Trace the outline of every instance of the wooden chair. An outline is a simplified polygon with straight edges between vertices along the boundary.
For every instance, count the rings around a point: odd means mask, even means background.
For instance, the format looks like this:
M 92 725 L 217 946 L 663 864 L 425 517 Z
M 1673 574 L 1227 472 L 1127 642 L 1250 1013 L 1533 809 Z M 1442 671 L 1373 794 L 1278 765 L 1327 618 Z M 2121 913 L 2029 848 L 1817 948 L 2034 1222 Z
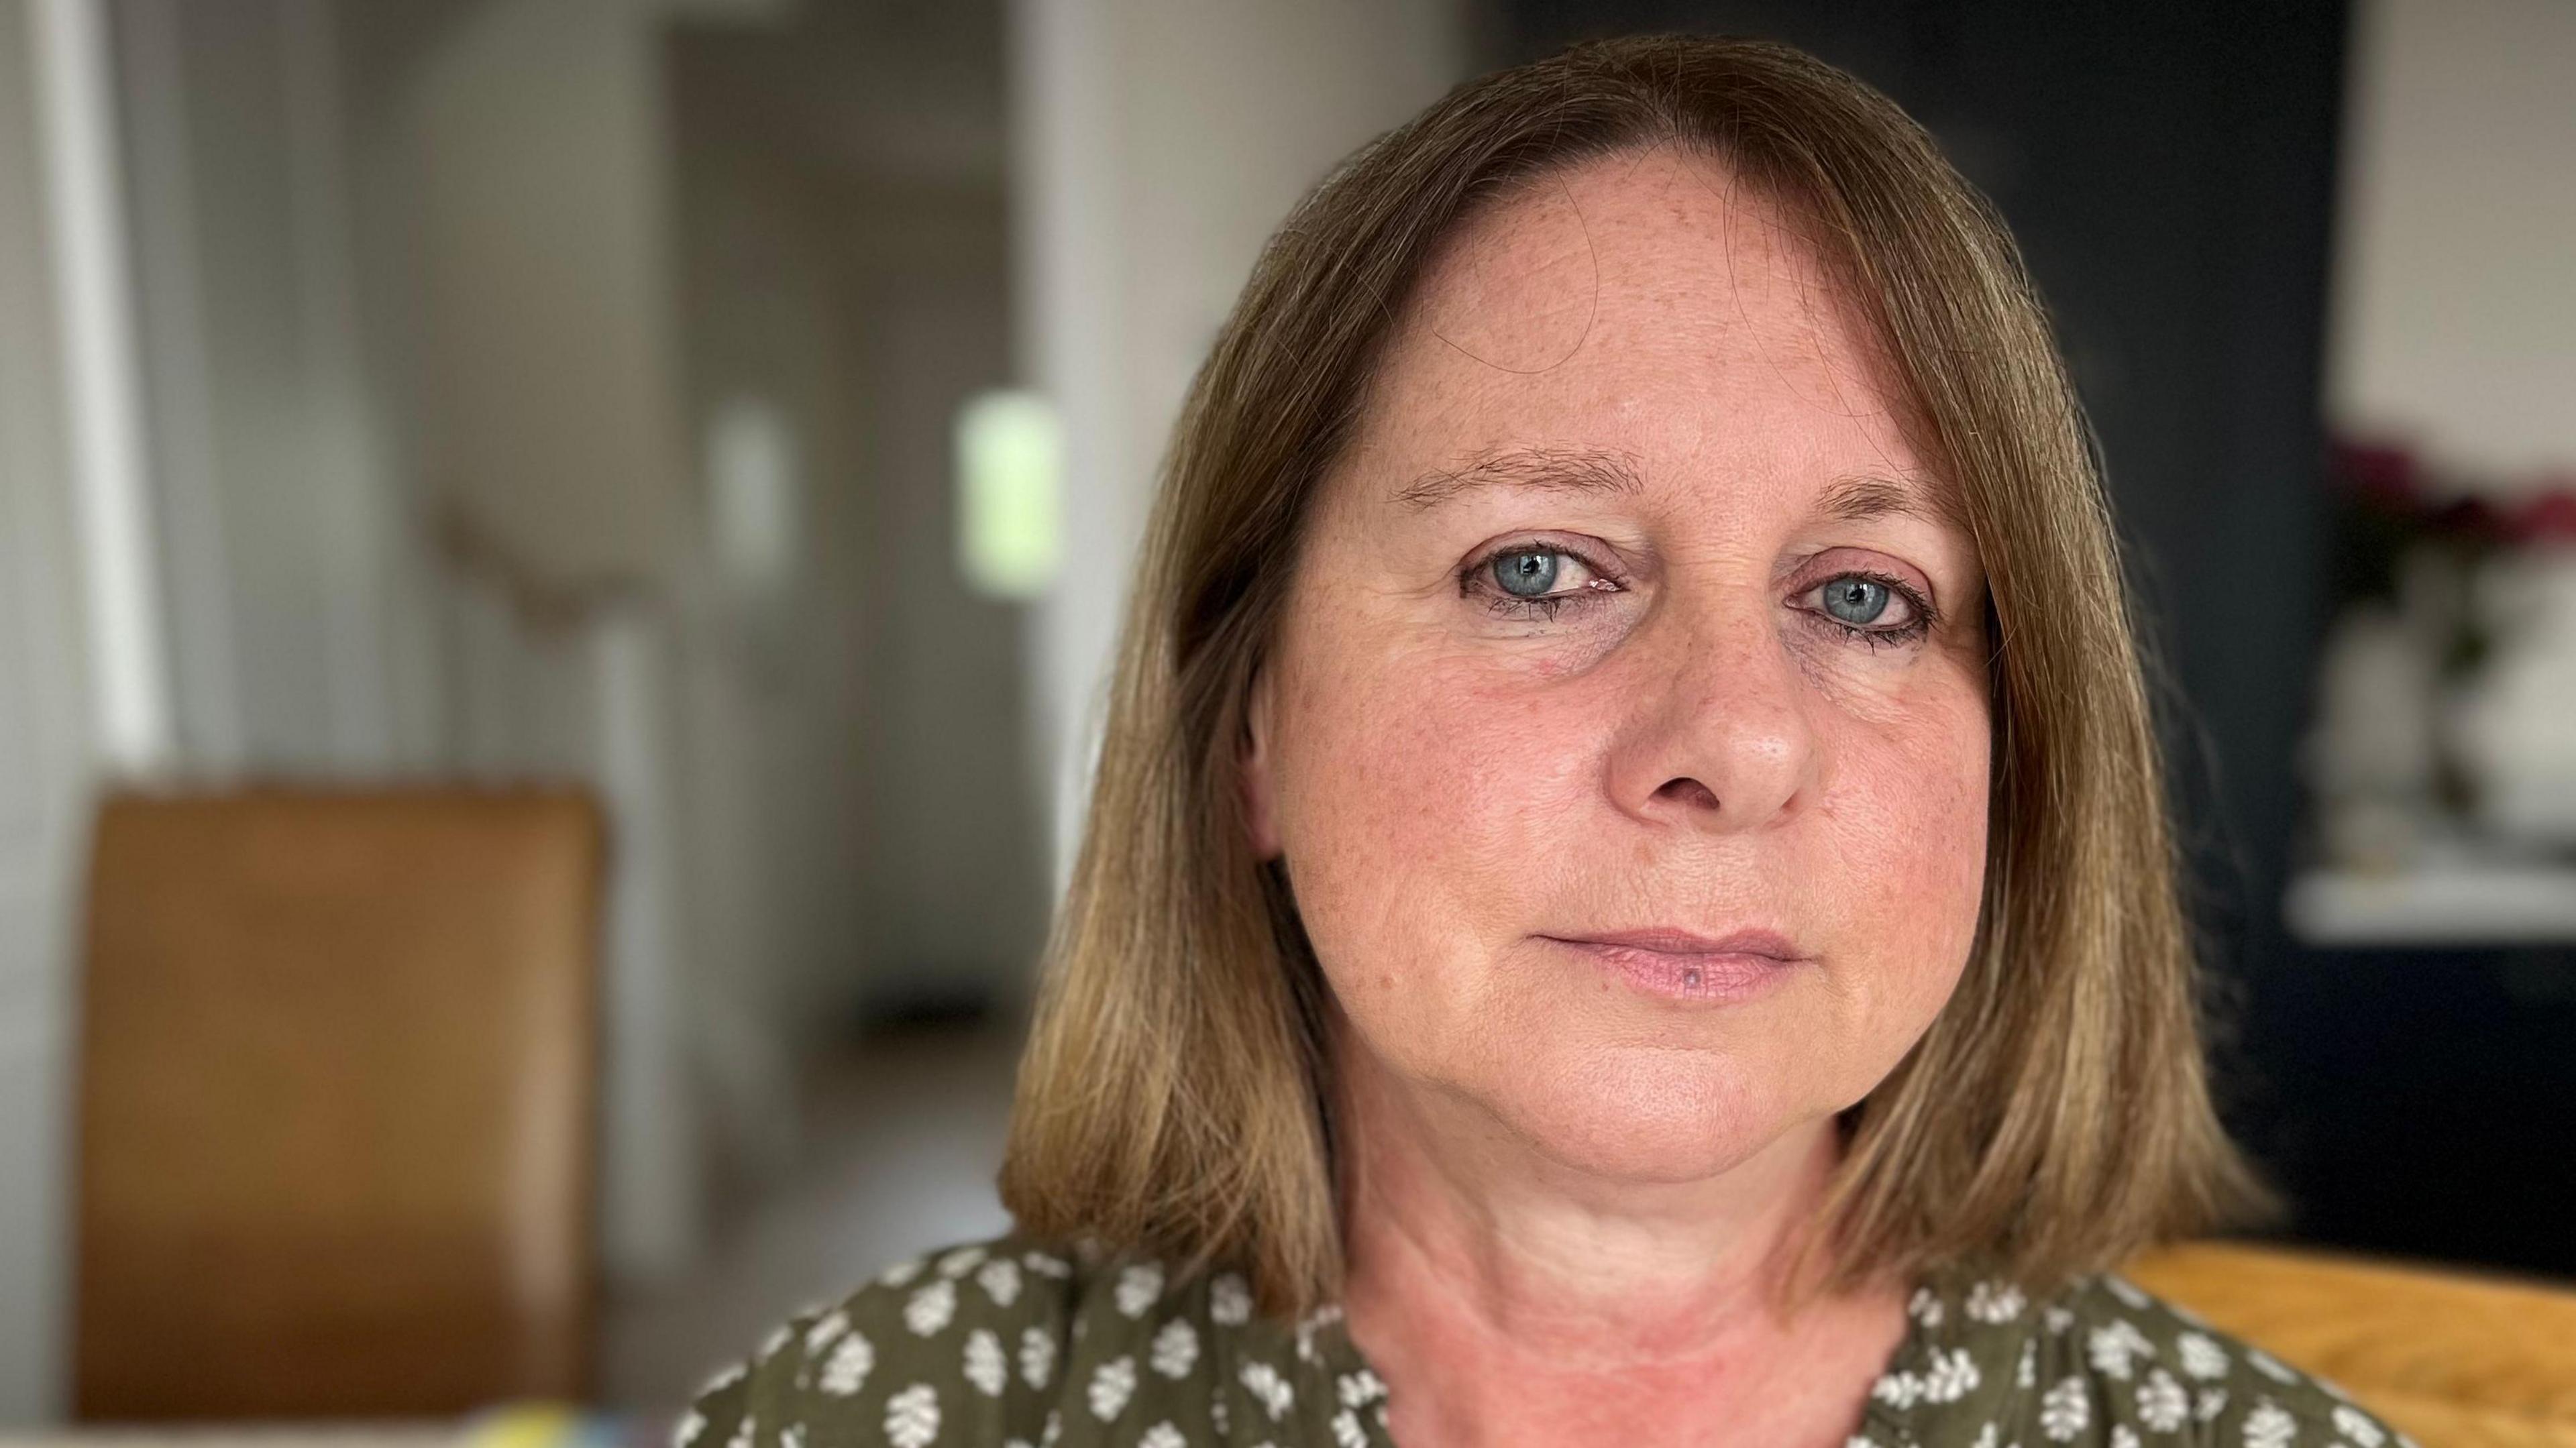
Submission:
M 2197 1243 L 2143 1256 L 2125 1271 L 2133 1281 L 2301 1368 L 2332 1381 L 2427 1448 L 2576 1448 L 2576 1289 L 2317 1252 L 2235 1243 Z
M 576 791 L 425 789 L 114 795 L 98 813 L 88 885 L 77 1154 L 74 1411 L 85 1420 L 444 1414 L 515 1396 L 577 1397 L 587 1384 L 593 1279 L 591 1190 L 595 963 L 604 827 L 591 800 Z

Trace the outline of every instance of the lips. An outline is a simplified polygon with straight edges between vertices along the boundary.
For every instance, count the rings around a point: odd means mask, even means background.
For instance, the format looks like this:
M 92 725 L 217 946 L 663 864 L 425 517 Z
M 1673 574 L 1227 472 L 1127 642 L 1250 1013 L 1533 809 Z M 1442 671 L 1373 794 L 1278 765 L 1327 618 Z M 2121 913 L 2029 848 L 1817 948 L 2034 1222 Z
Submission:
M 1806 958 L 1792 941 L 1774 930 L 1748 929 L 1721 936 L 1667 927 L 1540 937 L 1564 947 L 1647 994 L 1678 1003 L 1713 1005 L 1747 1001 L 1778 987 Z
M 1708 936 L 1677 928 L 1652 928 L 1548 937 L 1570 944 L 1614 947 L 1678 956 L 1760 956 L 1786 963 L 1808 958 L 1793 942 L 1778 932 L 1760 929 L 1745 929 L 1723 936 Z

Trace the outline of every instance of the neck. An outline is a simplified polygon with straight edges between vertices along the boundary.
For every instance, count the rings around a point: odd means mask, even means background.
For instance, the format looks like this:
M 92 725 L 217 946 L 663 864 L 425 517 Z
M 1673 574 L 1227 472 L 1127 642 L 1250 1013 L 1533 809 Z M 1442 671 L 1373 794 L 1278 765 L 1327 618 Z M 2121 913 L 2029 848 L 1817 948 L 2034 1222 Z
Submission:
M 1814 1380 L 1809 1368 L 1839 1348 L 1859 1367 L 1853 1406 L 1903 1333 L 1901 1293 L 1893 1287 L 1821 1300 L 1790 1318 L 1776 1310 L 1790 1255 L 1822 1202 L 1839 1147 L 1831 1119 L 1805 1124 L 1715 1178 L 1686 1181 L 1608 1181 L 1563 1167 L 1472 1102 L 1402 1082 L 1346 1036 L 1338 1055 L 1349 1332 L 1392 1387 L 1391 1418 L 1406 1445 L 1538 1443 L 1578 1427 L 1597 1437 L 1605 1402 L 1633 1408 L 1653 1430 L 1620 1441 L 1675 1441 L 1673 1422 L 1745 1422 L 1729 1405 L 1782 1400 L 1784 1380 Z M 1841 1424 L 1841 1407 L 1828 1403 L 1823 1418 Z

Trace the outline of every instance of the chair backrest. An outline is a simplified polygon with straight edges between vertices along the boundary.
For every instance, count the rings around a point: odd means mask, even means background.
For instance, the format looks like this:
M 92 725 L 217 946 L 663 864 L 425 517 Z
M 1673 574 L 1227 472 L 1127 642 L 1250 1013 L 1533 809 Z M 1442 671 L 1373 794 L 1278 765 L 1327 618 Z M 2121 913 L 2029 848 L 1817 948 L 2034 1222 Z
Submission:
M 2237 1243 L 2195 1243 L 2143 1256 L 2125 1270 L 2131 1280 L 2302 1369 L 2324 1377 L 2428 1448 L 2530 1448 L 2540 1444 L 2576 1446 L 2576 1290 L 2511 1279 L 2316 1252 Z
M 579 791 L 420 789 L 114 795 L 97 818 L 88 885 L 77 1140 L 75 1413 L 85 1419 L 406 1415 L 451 1412 L 509 1396 L 576 1396 L 587 1384 L 594 1271 L 591 1224 L 597 934 L 605 832 L 596 806 Z

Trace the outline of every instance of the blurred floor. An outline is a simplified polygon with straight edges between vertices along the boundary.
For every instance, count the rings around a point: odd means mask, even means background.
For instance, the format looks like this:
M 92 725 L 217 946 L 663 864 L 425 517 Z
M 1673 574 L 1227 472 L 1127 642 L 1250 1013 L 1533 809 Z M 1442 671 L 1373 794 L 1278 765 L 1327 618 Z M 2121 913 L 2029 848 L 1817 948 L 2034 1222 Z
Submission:
M 805 1092 L 806 1151 L 795 1170 L 721 1227 L 700 1269 L 660 1290 L 610 1301 L 604 1315 L 599 1387 L 605 1403 L 621 1410 L 660 1411 L 677 1408 L 719 1367 L 747 1355 L 772 1327 L 803 1307 L 839 1296 L 897 1259 L 946 1242 L 993 1235 L 1009 1225 L 992 1187 L 1005 1130 L 1019 1035 L 1011 1024 L 984 1024 L 871 1035 L 817 1068 Z

